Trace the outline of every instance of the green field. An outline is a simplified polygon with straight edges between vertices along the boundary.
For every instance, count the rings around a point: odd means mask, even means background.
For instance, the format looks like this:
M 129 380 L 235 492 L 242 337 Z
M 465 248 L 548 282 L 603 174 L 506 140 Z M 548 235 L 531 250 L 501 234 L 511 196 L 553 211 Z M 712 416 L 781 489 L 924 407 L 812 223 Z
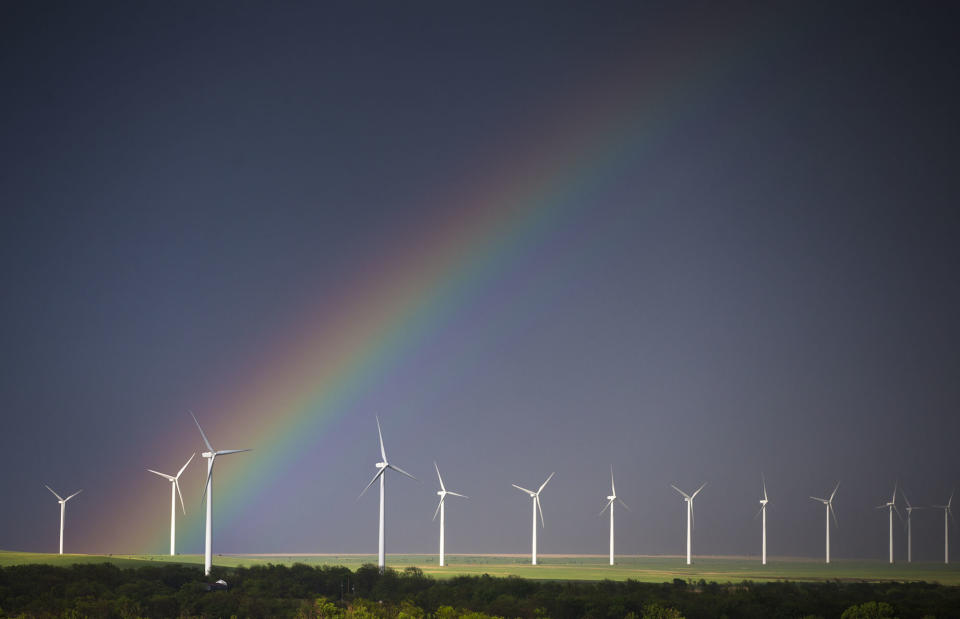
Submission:
M 646 582 L 666 582 L 675 579 L 726 582 L 783 580 L 804 581 L 839 580 L 862 581 L 923 581 L 960 586 L 960 566 L 935 563 L 901 563 L 891 566 L 882 561 L 836 560 L 829 566 L 819 561 L 804 559 L 773 559 L 764 567 L 755 559 L 736 557 L 706 557 L 697 559 L 694 565 L 686 566 L 681 557 L 650 556 L 618 556 L 618 565 L 611 567 L 604 556 L 542 556 L 538 566 L 530 566 L 528 556 L 448 555 L 446 568 L 439 568 L 435 555 L 388 555 L 388 565 L 397 569 L 413 566 L 420 568 L 425 574 L 439 578 L 468 575 L 516 576 L 541 580 L 636 580 Z M 35 563 L 67 566 L 76 563 L 110 562 L 121 567 L 135 567 L 165 562 L 202 565 L 202 555 L 63 555 L 0 551 L 0 566 Z M 376 563 L 376 555 L 215 555 L 214 566 L 232 567 L 274 564 L 342 565 L 354 569 L 365 563 Z

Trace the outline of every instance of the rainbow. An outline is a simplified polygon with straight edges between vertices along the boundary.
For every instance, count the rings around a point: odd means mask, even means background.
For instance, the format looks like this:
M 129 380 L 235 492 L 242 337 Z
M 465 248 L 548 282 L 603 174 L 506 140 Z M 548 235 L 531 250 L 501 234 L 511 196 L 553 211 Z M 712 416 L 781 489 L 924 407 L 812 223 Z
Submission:
M 475 177 L 486 179 L 483 189 L 466 196 L 453 188 L 431 202 L 445 205 L 434 219 L 417 228 L 425 232 L 375 260 L 349 287 L 330 297 L 329 292 L 278 338 L 277 348 L 263 353 L 264 365 L 242 382 L 244 388 L 214 397 L 199 410 L 209 435 L 218 436 L 217 425 L 230 423 L 234 437 L 238 427 L 260 453 L 256 460 L 238 457 L 218 477 L 216 505 L 219 521 L 244 512 L 244 504 L 309 446 L 324 429 L 367 389 L 370 378 L 400 362 L 429 333 L 460 307 L 464 296 L 497 273 L 523 248 L 568 219 L 585 201 L 578 198 L 616 176 L 626 155 L 651 147 L 682 116 L 676 110 L 721 79 L 729 62 L 717 63 L 716 48 L 704 43 L 695 53 L 677 54 L 668 67 L 658 65 L 655 71 L 638 62 L 577 89 L 585 96 L 573 99 L 527 143 L 510 144 L 506 156 Z M 121 508 L 132 515 L 125 522 L 138 523 L 111 531 L 109 540 L 97 542 L 115 552 L 162 552 L 168 538 L 168 513 L 131 504 Z M 179 542 L 187 551 L 200 548 L 198 535 Z

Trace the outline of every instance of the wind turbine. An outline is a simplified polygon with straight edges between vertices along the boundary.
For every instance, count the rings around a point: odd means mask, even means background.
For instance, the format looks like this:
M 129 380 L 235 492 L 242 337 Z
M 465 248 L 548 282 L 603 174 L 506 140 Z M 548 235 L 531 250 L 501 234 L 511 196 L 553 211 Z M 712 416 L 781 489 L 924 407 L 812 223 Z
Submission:
M 212 447 L 195 416 L 190 412 L 200 432 L 208 451 L 201 453 L 201 457 L 208 459 L 208 473 L 204 490 L 200 500 L 206 497 L 205 551 L 205 561 L 204 565 L 205 575 L 209 575 L 212 567 L 212 475 L 214 463 L 216 457 L 222 455 L 251 451 L 253 449 L 214 450 Z
M 65 517 L 65 506 L 66 502 L 83 491 L 82 489 L 69 496 L 65 499 L 61 497 L 47 485 L 44 486 L 57 498 L 60 505 L 60 526 L 59 549 L 59 554 L 63 556 L 63 540 Z
M 440 516 L 440 543 L 439 566 L 443 567 L 445 564 L 445 556 L 444 547 L 445 537 L 444 533 L 445 513 L 445 498 L 449 495 L 464 498 L 470 498 L 465 495 L 446 490 L 436 462 L 434 463 L 441 489 L 437 493 L 440 497 L 438 505 L 433 518 L 435 521 L 438 512 Z
M 949 565 L 949 552 L 948 539 L 949 525 L 948 518 L 953 519 L 951 507 L 954 491 L 952 491 L 949 499 L 946 505 L 936 505 L 931 507 L 945 510 L 944 511 L 944 563 Z
M 906 522 L 907 534 L 908 563 L 912 562 L 912 536 L 911 515 L 913 510 L 918 509 L 922 509 L 922 507 L 916 507 L 912 506 L 902 489 L 900 491 L 906 504 L 905 510 L 907 514 Z
M 839 486 L 839 482 L 838 481 L 828 500 L 816 497 L 810 496 L 811 499 L 822 502 L 825 506 L 826 514 L 826 558 L 825 563 L 830 564 L 830 518 L 831 513 L 838 528 L 839 526 L 832 504 L 833 499 Z
M 605 510 L 609 508 L 610 512 L 610 540 L 609 563 L 612 567 L 614 564 L 614 501 L 619 502 L 623 507 L 629 511 L 628 506 L 620 499 L 616 496 L 614 481 L 612 464 L 611 466 L 611 495 L 606 497 L 608 501 L 600 513 L 601 516 Z
M 540 515 L 541 525 L 544 526 L 542 511 L 539 498 L 540 493 L 556 473 L 552 472 L 536 492 L 526 489 L 515 484 L 510 484 L 514 487 L 528 494 L 532 500 L 532 552 L 531 556 L 532 560 L 532 565 L 537 565 L 537 529 L 536 525 L 537 519 L 537 513 L 539 509 Z
M 766 509 L 769 502 L 765 485 L 765 479 L 762 474 L 763 494 L 763 498 L 759 502 L 761 506 L 757 514 L 758 516 L 762 514 L 762 564 L 767 565 L 766 520 Z
M 697 494 L 706 486 L 706 481 L 691 495 L 689 495 L 678 488 L 674 485 L 671 484 L 671 487 L 683 496 L 687 506 L 686 508 L 687 516 L 687 545 L 686 564 L 691 565 L 691 533 L 692 531 L 694 518 L 693 513 L 693 501 Z
M 375 464 L 376 468 L 379 470 L 359 495 L 358 500 L 377 479 L 381 480 L 379 486 L 380 496 L 379 525 L 379 538 L 378 565 L 381 572 L 385 570 L 385 550 L 384 527 L 384 491 L 385 471 L 389 468 L 410 478 L 416 480 L 416 478 L 399 468 L 389 463 L 385 452 L 379 420 L 377 416 L 377 424 L 382 461 Z
M 892 496 L 890 501 L 878 506 L 877 509 L 888 509 L 889 515 L 889 563 L 894 564 L 893 547 L 893 514 L 896 510 L 897 515 L 902 519 L 895 502 L 898 486 L 895 482 L 895 485 Z
M 171 521 L 170 544 L 170 555 L 175 556 L 175 520 L 176 522 L 175 509 L 176 499 L 179 494 L 182 509 L 185 516 L 185 509 L 178 481 L 179 478 L 196 454 L 195 452 L 178 472 L 175 476 L 168 475 L 151 469 L 147 469 L 148 471 L 166 479 L 171 482 Z

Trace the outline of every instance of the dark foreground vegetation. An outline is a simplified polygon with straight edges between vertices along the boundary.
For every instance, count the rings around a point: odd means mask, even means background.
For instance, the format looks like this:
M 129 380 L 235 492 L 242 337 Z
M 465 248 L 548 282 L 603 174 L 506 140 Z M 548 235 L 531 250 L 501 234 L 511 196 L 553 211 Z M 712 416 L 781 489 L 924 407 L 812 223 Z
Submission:
M 353 571 L 343 567 L 273 566 L 221 570 L 219 576 L 230 582 L 227 590 L 208 590 L 206 580 L 196 567 L 176 565 L 122 569 L 107 563 L 61 567 L 29 565 L 0 568 L 0 617 L 394 617 L 481 618 L 485 617 L 706 618 L 726 617 L 787 618 L 813 617 L 855 619 L 879 617 L 922 618 L 960 617 L 960 588 L 923 583 L 742 583 L 734 585 L 679 581 L 661 584 L 633 582 L 544 582 L 516 578 L 464 577 L 438 581 L 424 576 L 417 568 L 380 574 L 375 566 L 367 565 Z

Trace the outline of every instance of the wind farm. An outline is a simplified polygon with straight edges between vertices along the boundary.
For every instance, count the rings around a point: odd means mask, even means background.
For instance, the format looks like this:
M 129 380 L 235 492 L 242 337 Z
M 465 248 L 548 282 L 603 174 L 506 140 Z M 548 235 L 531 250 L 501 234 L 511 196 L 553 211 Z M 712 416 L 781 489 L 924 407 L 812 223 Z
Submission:
M 953 490 L 959 482 L 960 181 L 958 8 L 950 3 L 663 5 L 648 2 L 442 3 L 428 7 L 404 3 L 108 3 L 13 3 L 3 12 L 0 177 L 3 370 L 0 374 L 0 614 L 163 616 L 320 616 L 351 612 L 436 616 L 482 613 L 492 617 L 721 615 L 720 592 L 748 603 L 774 599 L 801 615 L 838 617 L 851 606 L 953 597 L 957 570 Z M 813 608 L 793 603 L 811 590 L 828 597 L 831 583 L 850 603 Z M 890 611 L 893 616 L 943 615 L 944 605 Z M 791 591 L 782 581 L 825 585 Z M 570 606 L 555 606 L 570 582 Z

